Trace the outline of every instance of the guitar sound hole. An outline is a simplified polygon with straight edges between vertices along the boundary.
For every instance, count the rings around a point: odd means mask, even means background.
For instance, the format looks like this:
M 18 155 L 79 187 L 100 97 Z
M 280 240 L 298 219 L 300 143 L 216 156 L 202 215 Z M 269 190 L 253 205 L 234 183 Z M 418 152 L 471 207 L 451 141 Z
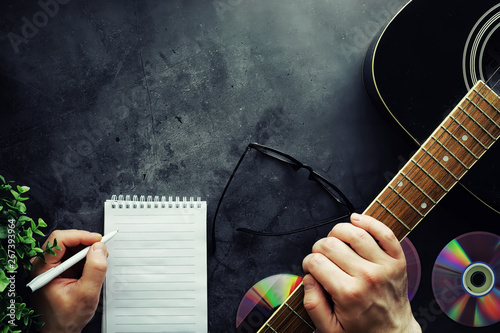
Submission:
M 483 60 L 483 72 L 486 79 L 489 80 L 489 84 L 496 93 L 500 93 L 500 42 L 500 29 L 496 29 L 498 30 L 494 33 L 486 46 L 485 52 Z

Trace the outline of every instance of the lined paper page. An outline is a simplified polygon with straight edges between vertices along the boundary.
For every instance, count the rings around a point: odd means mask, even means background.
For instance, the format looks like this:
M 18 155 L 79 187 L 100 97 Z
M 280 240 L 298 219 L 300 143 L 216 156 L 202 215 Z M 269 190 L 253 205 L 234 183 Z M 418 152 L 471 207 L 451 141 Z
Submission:
M 206 202 L 196 201 L 151 202 L 133 201 L 116 201 L 108 200 L 105 204 L 105 234 L 114 230 L 120 231 L 107 245 L 109 254 L 104 296 L 103 332 L 113 333 L 160 332 L 208 332 L 207 307 L 206 226 Z

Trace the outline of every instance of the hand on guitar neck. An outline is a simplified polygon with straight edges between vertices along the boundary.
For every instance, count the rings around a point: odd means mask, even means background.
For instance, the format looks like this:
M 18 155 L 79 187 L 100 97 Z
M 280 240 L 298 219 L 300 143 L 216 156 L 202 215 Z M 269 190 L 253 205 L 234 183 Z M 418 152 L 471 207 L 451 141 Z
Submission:
M 407 294 L 406 260 L 398 240 L 390 229 L 382 223 L 366 215 L 353 214 L 351 218 L 352 224 L 342 223 L 335 226 L 326 238 L 320 240 L 314 244 L 312 251 L 303 261 L 303 268 L 307 274 L 304 279 L 304 306 L 320 333 L 336 332 L 422 332 L 420 327 L 413 316 Z

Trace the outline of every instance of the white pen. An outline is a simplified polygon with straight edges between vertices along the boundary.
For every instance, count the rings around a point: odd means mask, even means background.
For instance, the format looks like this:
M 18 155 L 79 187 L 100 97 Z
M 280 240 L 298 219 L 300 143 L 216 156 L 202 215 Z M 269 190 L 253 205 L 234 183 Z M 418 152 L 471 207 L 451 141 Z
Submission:
M 50 269 L 36 277 L 31 281 L 27 285 L 33 292 L 41 288 L 68 269 L 81 260 L 85 258 L 91 246 L 88 246 L 77 253 L 59 265 Z M 100 242 L 105 243 L 112 239 L 118 232 L 118 230 L 111 232 L 104 236 L 102 238 Z

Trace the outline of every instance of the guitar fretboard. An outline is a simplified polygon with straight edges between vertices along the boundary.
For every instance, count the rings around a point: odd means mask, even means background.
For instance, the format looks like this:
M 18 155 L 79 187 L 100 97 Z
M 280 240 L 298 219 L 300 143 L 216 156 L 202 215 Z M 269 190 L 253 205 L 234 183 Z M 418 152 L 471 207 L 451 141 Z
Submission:
M 500 102 L 498 96 L 482 82 L 478 82 L 475 86 L 423 144 L 420 148 L 364 212 L 388 225 L 400 241 L 423 219 L 477 161 L 500 136 Z
M 491 146 L 500 136 L 500 99 L 484 82 L 479 81 L 425 142 L 413 156 L 363 213 L 379 220 L 389 226 L 399 240 L 403 240 L 416 226 L 424 218 Z M 314 332 L 315 328 L 303 305 L 304 288 L 302 283 L 275 312 L 261 328 L 258 333 Z

